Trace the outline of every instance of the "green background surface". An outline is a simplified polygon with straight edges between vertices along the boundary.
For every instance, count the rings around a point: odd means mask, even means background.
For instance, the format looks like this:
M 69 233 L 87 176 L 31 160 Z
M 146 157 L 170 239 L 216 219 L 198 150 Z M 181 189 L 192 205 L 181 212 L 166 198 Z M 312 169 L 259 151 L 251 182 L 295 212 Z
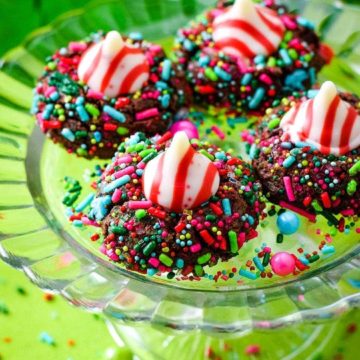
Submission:
M 42 292 L 30 283 L 23 274 L 11 268 L 0 262 L 0 360 L 58 360 L 72 360 L 115 359 L 126 360 L 129 355 L 125 352 L 119 352 L 113 356 L 106 355 L 115 349 L 113 342 L 101 318 L 72 307 L 59 297 L 55 297 L 52 301 L 46 301 Z M 19 44 L 26 36 L 30 32 L 41 26 L 45 25 L 66 11 L 84 6 L 89 0 L 10 0 L 0 0 L 0 56 L 13 47 Z M 342 337 L 342 346 L 334 356 L 332 360 L 358 360 L 358 349 L 360 338 L 360 331 L 350 334 L 344 330 Z M 350 324 L 360 324 L 360 312 L 354 312 L 344 319 L 345 329 Z M 41 333 L 47 333 L 54 342 L 54 346 L 40 341 Z M 347 2 L 360 3 L 358 0 L 350 0 Z

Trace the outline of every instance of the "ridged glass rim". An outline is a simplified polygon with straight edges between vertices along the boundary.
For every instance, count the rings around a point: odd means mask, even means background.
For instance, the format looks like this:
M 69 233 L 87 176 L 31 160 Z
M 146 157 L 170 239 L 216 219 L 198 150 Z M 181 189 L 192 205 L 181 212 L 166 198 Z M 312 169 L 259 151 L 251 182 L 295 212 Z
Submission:
M 104 262 L 95 255 L 88 252 L 83 249 L 72 236 L 62 229 L 57 227 L 56 234 L 69 243 L 71 247 L 75 248 L 78 255 L 83 256 L 88 259 L 93 260 L 115 273 L 118 273 L 124 276 L 149 285 L 155 284 L 164 287 L 189 292 L 217 293 L 248 292 L 278 288 L 282 288 L 300 281 L 304 281 L 322 274 L 327 273 L 350 260 L 356 257 L 360 254 L 360 245 L 338 259 L 328 264 L 321 265 L 319 268 L 311 269 L 292 278 L 287 279 L 275 284 L 271 284 L 264 286 L 257 284 L 257 287 L 245 286 L 233 286 L 231 289 L 225 286 L 220 288 L 199 289 L 199 290 L 182 286 L 182 282 L 169 284 L 163 282 L 155 277 L 148 277 L 122 268 L 110 262 Z M 99 0 L 95 0 L 80 9 L 70 11 L 58 17 L 47 25 L 31 32 L 20 45 L 6 52 L 2 58 L 0 66 L 0 71 L 5 64 L 13 61 L 16 63 L 17 58 L 21 57 L 21 50 L 23 49 L 35 39 L 50 33 L 55 28 L 67 20 L 76 17 L 80 17 L 86 14 L 88 10 L 96 8 L 103 5 L 117 3 L 119 0 L 109 0 L 103 1 Z M 37 210 L 45 220 L 48 225 L 54 220 L 49 218 L 39 202 L 34 197 L 34 189 L 29 188 L 34 200 L 34 205 Z M 345 6 L 356 11 L 360 11 L 359 7 L 352 4 L 346 4 L 324 0 L 327 3 L 333 3 L 336 7 L 341 6 Z M 27 164 L 29 160 L 29 147 L 28 145 L 25 163 Z M 34 136 L 34 128 L 27 138 L 31 141 Z M 28 164 L 26 169 L 27 175 L 29 174 Z M 307 3 L 311 0 L 303 0 Z M 49 227 L 54 231 L 53 226 Z M 210 4 L 205 5 L 210 6 Z

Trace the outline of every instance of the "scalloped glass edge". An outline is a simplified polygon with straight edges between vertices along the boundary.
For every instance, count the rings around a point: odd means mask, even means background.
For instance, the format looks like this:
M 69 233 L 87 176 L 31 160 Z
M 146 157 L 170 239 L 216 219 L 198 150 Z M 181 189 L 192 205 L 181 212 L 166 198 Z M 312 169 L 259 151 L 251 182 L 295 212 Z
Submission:
M 321 268 L 290 281 L 264 288 L 235 290 L 223 288 L 219 291 L 196 291 L 158 283 L 117 268 L 115 273 L 109 263 L 94 262 L 95 258 L 83 253 L 77 245 L 52 230 L 49 226 L 50 217 L 45 221 L 38 206 L 28 191 L 25 167 L 29 170 L 35 164 L 28 164 L 27 141 L 33 126 L 33 119 L 22 109 L 28 109 L 32 90 L 18 79 L 19 74 L 29 74 L 34 77 L 40 61 L 25 50 L 26 46 L 40 36 L 51 34 L 55 26 L 61 29 L 64 21 L 71 21 L 87 13 L 89 9 L 105 5 L 96 3 L 82 10 L 76 11 L 62 17 L 49 26 L 35 32 L 27 38 L 23 46 L 7 53 L 0 74 L 0 119 L 1 123 L 0 160 L 2 170 L 0 174 L 0 188 L 3 193 L 0 208 L 8 222 L 15 229 L 14 234 L 0 233 L 0 256 L 10 265 L 23 270 L 33 282 L 44 289 L 59 292 L 72 303 L 92 311 L 104 311 L 107 315 L 125 322 L 149 321 L 155 324 L 171 326 L 180 329 L 200 329 L 221 332 L 236 332 L 254 329 L 275 328 L 299 322 L 330 319 L 360 304 L 360 295 L 356 289 L 360 288 L 359 248 L 331 266 Z M 229 322 L 218 318 L 212 309 L 219 307 L 237 315 Z M 305 289 L 311 296 L 305 305 L 301 300 Z M 285 301 L 279 313 L 271 312 Z M 353 285 L 343 279 L 350 274 Z M 21 204 L 17 203 L 19 193 L 24 200 Z M 19 217 L 27 220 L 20 224 L 16 223 Z M 16 70 L 9 71 L 9 64 Z M 349 75 L 354 73 L 346 67 Z M 26 246 L 31 241 L 32 247 Z M 157 287 L 155 295 L 153 286 Z

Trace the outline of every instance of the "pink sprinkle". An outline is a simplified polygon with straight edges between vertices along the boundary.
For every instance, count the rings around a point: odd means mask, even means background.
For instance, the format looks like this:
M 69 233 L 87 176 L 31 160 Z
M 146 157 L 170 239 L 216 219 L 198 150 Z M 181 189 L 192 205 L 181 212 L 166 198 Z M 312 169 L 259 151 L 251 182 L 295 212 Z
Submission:
M 153 108 L 140 112 L 136 113 L 135 118 L 136 116 L 136 120 L 142 120 L 159 115 L 159 111 L 158 108 Z
M 244 232 L 242 232 L 238 234 L 237 243 L 238 241 L 238 247 L 241 248 L 245 242 L 246 240 L 246 233 Z
M 213 125 L 211 128 L 211 129 L 219 138 L 223 140 L 225 137 L 225 135 L 218 126 Z
M 84 51 L 87 47 L 86 43 L 76 42 L 70 42 L 68 47 L 70 51 L 78 52 L 79 51 Z
M 53 86 L 49 86 L 51 87 L 48 87 L 44 93 L 45 97 L 49 97 L 52 93 L 56 91 L 56 88 Z
M 303 294 L 299 294 L 301 295 L 298 295 L 298 301 L 302 302 L 306 299 L 305 298 Z
M 129 201 L 128 204 L 129 209 L 146 209 L 152 206 L 152 202 L 150 201 Z
M 315 215 L 310 213 L 295 206 L 287 203 L 283 201 L 280 201 L 279 204 L 282 207 L 295 212 L 302 216 L 306 217 L 308 220 L 314 223 L 316 222 L 316 217 Z
M 132 157 L 130 155 L 126 155 L 120 158 L 116 159 L 116 161 L 114 165 L 115 166 L 119 165 L 120 164 L 125 163 L 127 164 L 132 162 Z
M 138 163 L 137 166 L 138 169 L 144 169 L 146 165 L 145 163 L 141 161 L 141 162 Z
M 255 344 L 251 345 L 250 345 L 246 347 L 245 351 L 246 355 L 256 355 L 260 353 L 260 346 Z
M 82 223 L 85 225 L 93 226 L 97 227 L 101 227 L 100 226 L 96 221 L 90 220 L 87 216 L 86 218 L 85 216 L 81 218 Z
M 295 22 L 288 16 L 282 16 L 282 20 L 287 28 L 291 30 L 297 29 L 296 28 L 297 26 Z
M 116 203 L 120 201 L 122 194 L 121 190 L 118 187 L 114 192 L 111 199 L 113 203 Z
M 292 202 L 293 201 L 295 201 L 295 197 L 293 191 L 291 180 L 289 176 L 285 176 L 283 179 L 284 184 L 288 199 Z
M 200 243 L 196 243 L 198 244 L 195 244 L 190 247 L 190 251 L 193 253 L 199 252 L 201 249 L 202 248 Z
M 119 260 L 119 256 L 114 253 L 109 256 L 112 261 L 118 261 Z
M 159 266 L 160 262 L 157 258 L 150 258 L 148 261 L 148 262 L 152 267 L 157 268 Z
M 352 209 L 346 209 L 342 211 L 341 210 L 341 214 L 344 216 L 350 216 L 354 215 L 354 210 Z
M 266 74 L 264 73 L 260 75 L 259 79 L 263 82 L 269 85 L 271 85 L 273 83 L 272 79 Z
M 333 241 L 331 236 L 327 234 L 325 237 L 325 240 L 329 243 L 331 243 Z
M 135 172 L 135 168 L 134 166 L 130 166 L 118 171 L 113 174 L 114 178 L 117 179 L 125 175 L 129 175 Z
M 99 100 L 103 98 L 103 94 L 102 94 L 99 92 L 89 89 L 87 93 L 87 97 L 97 99 Z

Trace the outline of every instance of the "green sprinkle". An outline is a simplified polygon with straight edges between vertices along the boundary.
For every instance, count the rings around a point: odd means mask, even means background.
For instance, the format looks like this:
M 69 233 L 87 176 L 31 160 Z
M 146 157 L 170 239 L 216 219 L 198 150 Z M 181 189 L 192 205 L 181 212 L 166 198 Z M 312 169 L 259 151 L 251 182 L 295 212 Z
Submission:
M 276 242 L 278 243 L 282 243 L 283 241 L 283 234 L 279 233 L 278 235 L 277 233 Z
M 200 265 L 195 265 L 194 268 L 195 275 L 199 276 L 203 276 L 204 272 L 202 266 Z
M 320 205 L 317 200 L 313 200 L 311 204 L 312 206 L 315 210 L 316 211 L 321 212 L 323 210 L 321 206 Z
M 350 177 L 351 176 L 355 176 L 359 171 L 360 173 L 360 161 L 357 161 L 349 170 Z
M 142 160 L 142 162 L 146 163 L 153 159 L 154 158 L 159 154 L 155 151 L 156 152 L 153 152 L 149 154 L 145 157 Z
M 110 233 L 116 233 L 114 234 L 124 235 L 128 232 L 127 229 L 122 226 L 111 226 L 109 230 Z
M 357 188 L 357 181 L 353 179 L 347 184 L 347 194 L 351 196 L 356 192 Z
M 86 104 L 85 105 L 85 109 L 94 117 L 98 117 L 100 114 L 100 112 L 97 107 L 92 104 L 88 103 Z
M 268 124 L 268 128 L 270 129 L 273 129 L 279 126 L 280 122 L 280 118 L 276 118 L 272 119 Z
M 208 158 L 212 161 L 216 158 L 211 154 L 206 151 L 207 150 L 202 149 L 198 152 L 200 153 Z
M 156 150 L 152 149 L 146 149 L 142 151 L 139 154 L 139 155 L 141 158 L 145 158 L 148 155 L 154 152 L 156 152 Z
M 156 246 L 156 242 L 154 241 L 152 241 L 146 245 L 143 250 L 143 254 L 146 256 L 149 256 L 155 248 Z M 172 260 L 170 258 L 166 258 L 169 259 L 171 261 L 170 265 L 167 266 L 170 266 L 172 262 Z M 165 262 L 163 261 L 162 261 L 163 263 Z M 166 263 L 165 265 L 167 265 Z M 161 255 L 160 256 L 161 258 Z M 161 262 L 161 259 L 160 260 Z
M 317 253 L 316 255 L 314 255 L 307 260 L 311 263 L 312 263 L 320 259 L 320 257 Z
M 231 230 L 231 231 L 228 232 L 229 242 L 230 246 L 230 250 L 232 253 L 236 253 L 238 251 L 238 247 L 237 236 L 235 232 Z
M 143 209 L 140 209 L 135 212 L 135 217 L 139 220 L 143 218 L 147 215 L 147 211 Z
M 164 264 L 165 266 L 170 267 L 173 263 L 173 259 L 166 255 L 167 254 L 161 253 L 163 254 L 160 254 L 159 258 L 160 262 Z
M 204 254 L 197 259 L 197 263 L 201 265 L 206 264 L 211 258 L 211 253 L 208 253 Z
M 265 268 L 269 263 L 270 258 L 270 254 L 269 252 L 265 252 L 262 263 Z
M 116 130 L 119 135 L 127 135 L 129 133 L 129 129 L 124 127 L 118 127 L 117 130 Z
M 218 77 L 212 68 L 209 67 L 205 69 L 205 76 L 211 80 L 212 81 L 217 81 L 218 79 Z

